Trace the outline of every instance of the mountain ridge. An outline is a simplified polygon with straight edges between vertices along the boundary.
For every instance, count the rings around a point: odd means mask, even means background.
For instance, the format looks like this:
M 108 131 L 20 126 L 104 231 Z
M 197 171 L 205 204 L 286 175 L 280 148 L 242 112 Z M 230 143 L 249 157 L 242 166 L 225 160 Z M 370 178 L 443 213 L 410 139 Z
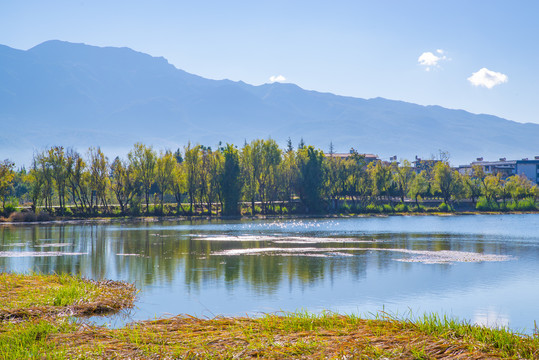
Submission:
M 345 152 L 352 147 L 361 152 L 376 153 L 383 157 L 396 155 L 400 158 L 428 157 L 442 149 L 450 152 L 453 163 L 469 162 L 476 157 L 495 158 L 499 157 L 518 158 L 535 156 L 539 149 L 533 145 L 539 136 L 539 124 L 522 123 L 487 114 L 475 114 L 459 109 L 447 109 L 437 105 L 422 105 L 382 98 L 363 99 L 304 89 L 295 84 L 275 83 L 254 86 L 241 81 L 207 79 L 177 68 L 162 57 L 156 57 L 124 47 L 101 47 L 51 40 L 23 51 L 0 45 L 0 121 L 8 133 L 0 136 L 0 157 L 12 158 L 24 151 L 27 164 L 33 150 L 54 144 L 76 147 L 80 152 L 89 146 L 97 146 L 124 154 L 137 140 L 160 147 L 181 147 L 189 141 L 212 146 L 222 141 L 242 145 L 245 140 L 272 137 L 283 146 L 289 137 L 296 143 L 303 138 L 306 142 L 327 151 L 331 141 L 339 152 Z

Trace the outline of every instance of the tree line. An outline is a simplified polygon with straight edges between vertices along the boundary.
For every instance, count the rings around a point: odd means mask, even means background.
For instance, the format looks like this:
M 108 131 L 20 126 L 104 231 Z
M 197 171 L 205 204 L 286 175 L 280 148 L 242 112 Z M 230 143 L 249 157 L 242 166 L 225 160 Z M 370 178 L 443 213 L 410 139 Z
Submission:
M 100 148 L 91 147 L 84 155 L 71 148 L 55 146 L 34 154 L 30 168 L 15 170 L 15 164 L 7 159 L 0 163 L 0 197 L 4 214 L 13 211 L 18 203 L 28 203 L 34 212 L 41 211 L 62 215 L 79 214 L 186 214 L 221 214 L 225 215 L 285 213 L 291 212 L 310 213 L 346 211 L 407 211 L 413 206 L 420 211 L 422 198 L 440 198 L 444 207 L 449 208 L 453 202 L 468 198 L 481 209 L 511 208 L 524 203 L 535 209 L 539 188 L 523 176 L 515 175 L 504 179 L 500 174 L 486 174 L 480 166 L 474 166 L 469 174 L 461 174 L 450 166 L 447 160 L 436 161 L 432 167 L 419 172 L 406 159 L 400 162 L 368 161 L 363 155 L 353 151 L 348 157 L 336 157 L 331 150 L 327 153 L 301 142 L 295 150 L 289 140 L 284 150 L 272 139 L 257 139 L 245 144 L 242 148 L 229 144 L 213 148 L 189 142 L 182 150 L 157 152 L 152 146 L 136 143 L 125 158 L 109 159 Z M 173 208 L 164 203 L 175 203 Z

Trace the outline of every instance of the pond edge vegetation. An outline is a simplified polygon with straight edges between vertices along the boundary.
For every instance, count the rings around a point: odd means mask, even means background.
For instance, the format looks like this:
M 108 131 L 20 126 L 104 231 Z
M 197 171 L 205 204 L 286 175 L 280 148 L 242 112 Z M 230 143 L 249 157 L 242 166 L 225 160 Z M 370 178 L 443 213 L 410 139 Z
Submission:
M 16 319 L 5 317 L 0 318 L 0 357 L 4 359 L 37 358 L 65 359 L 80 358 L 88 359 L 111 358 L 154 359 L 169 358 L 293 358 L 384 358 L 429 359 L 468 358 L 482 359 L 493 358 L 515 358 L 534 359 L 539 356 L 539 333 L 529 336 L 512 332 L 504 328 L 493 329 L 434 314 L 429 314 L 407 321 L 380 311 L 366 319 L 355 315 L 342 315 L 328 311 L 317 314 L 305 312 L 263 314 L 258 317 L 216 317 L 209 320 L 183 315 L 160 319 L 134 322 L 117 329 L 91 325 L 82 320 L 74 321 L 63 312 L 39 311 Z M 58 291 L 72 286 L 73 282 L 87 286 L 83 290 L 92 292 L 93 286 L 104 287 L 117 287 L 119 283 L 109 281 L 93 282 L 69 275 L 16 274 L 0 273 L 1 278 L 0 297 L 9 298 L 16 282 L 27 292 L 36 289 L 35 284 L 47 282 L 61 285 Z M 88 294 L 80 293 L 58 306 L 68 308 L 81 299 L 88 298 Z M 16 299 L 12 311 L 24 300 Z M 134 287 L 127 286 L 132 298 Z
M 285 149 L 281 149 L 273 139 L 247 141 L 240 150 L 235 145 L 218 146 L 216 150 L 206 146 L 189 144 L 181 150 L 156 152 L 152 147 L 137 142 L 124 160 L 118 157 L 111 161 L 99 148 L 90 147 L 84 156 L 72 148 L 57 146 L 35 153 L 31 167 L 15 169 L 15 164 L 7 159 L 0 163 L 0 198 L 4 222 L 44 221 L 60 217 L 77 218 L 141 216 L 230 216 L 338 214 L 373 214 L 486 211 L 510 212 L 515 211 L 538 211 L 539 188 L 522 174 L 505 177 L 500 173 L 488 175 L 481 166 L 472 166 L 469 172 L 462 174 L 449 165 L 447 154 L 429 162 L 425 168 L 416 168 L 407 160 L 385 162 L 353 151 L 344 158 L 301 143 L 294 149 L 290 141 Z

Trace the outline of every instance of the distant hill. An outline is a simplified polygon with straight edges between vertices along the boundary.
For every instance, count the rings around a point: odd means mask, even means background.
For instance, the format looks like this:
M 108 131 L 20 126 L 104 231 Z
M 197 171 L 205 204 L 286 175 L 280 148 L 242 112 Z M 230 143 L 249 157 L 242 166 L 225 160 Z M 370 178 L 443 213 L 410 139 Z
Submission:
M 83 153 L 88 146 L 101 146 L 108 155 L 123 154 L 138 140 L 159 148 L 176 148 L 190 142 L 214 146 L 220 141 L 243 145 L 245 140 L 272 137 L 284 146 L 289 136 L 296 145 L 302 137 L 306 142 L 327 151 L 332 141 L 337 152 L 345 152 L 352 147 L 361 152 L 375 153 L 383 157 L 396 156 L 412 160 L 416 154 L 427 159 L 440 149 L 449 151 L 454 164 L 468 162 L 479 156 L 517 158 L 538 156 L 539 125 L 519 123 L 488 115 L 478 115 L 460 110 L 451 110 L 436 106 L 423 106 L 380 98 L 362 99 L 304 90 L 293 84 L 277 83 L 254 86 L 241 82 L 205 79 L 176 68 L 165 60 L 125 48 L 97 47 L 58 41 L 48 41 L 26 51 L 0 46 L 0 159 L 7 158 L 28 164 L 33 150 L 57 144 L 74 147 Z

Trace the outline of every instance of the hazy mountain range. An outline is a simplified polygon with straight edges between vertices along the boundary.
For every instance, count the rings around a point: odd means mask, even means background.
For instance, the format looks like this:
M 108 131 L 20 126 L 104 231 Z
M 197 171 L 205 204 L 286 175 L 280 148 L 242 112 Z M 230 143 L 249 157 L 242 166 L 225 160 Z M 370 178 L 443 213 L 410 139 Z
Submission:
M 327 151 L 332 141 L 336 151 L 346 152 L 352 147 L 361 152 L 374 153 L 383 157 L 396 156 L 413 160 L 414 156 L 429 158 L 440 149 L 450 151 L 452 164 L 469 162 L 479 156 L 494 159 L 500 157 L 517 158 L 539 156 L 539 125 L 518 123 L 489 115 L 478 115 L 460 110 L 451 110 L 436 106 L 424 106 L 381 98 L 361 99 L 305 90 L 293 84 L 277 83 L 254 86 L 241 82 L 205 79 L 176 68 L 161 57 L 153 57 L 127 48 L 97 47 L 58 41 L 48 41 L 26 51 L 0 46 L 0 159 L 10 158 L 19 163 L 28 163 L 34 150 L 53 145 L 71 146 L 83 153 L 88 146 L 101 146 L 109 156 L 124 154 L 137 140 L 161 148 L 177 149 L 189 141 L 215 147 L 219 141 L 240 145 L 255 138 L 273 138 L 283 146 L 289 136 L 295 145 L 303 138 L 305 142 Z

